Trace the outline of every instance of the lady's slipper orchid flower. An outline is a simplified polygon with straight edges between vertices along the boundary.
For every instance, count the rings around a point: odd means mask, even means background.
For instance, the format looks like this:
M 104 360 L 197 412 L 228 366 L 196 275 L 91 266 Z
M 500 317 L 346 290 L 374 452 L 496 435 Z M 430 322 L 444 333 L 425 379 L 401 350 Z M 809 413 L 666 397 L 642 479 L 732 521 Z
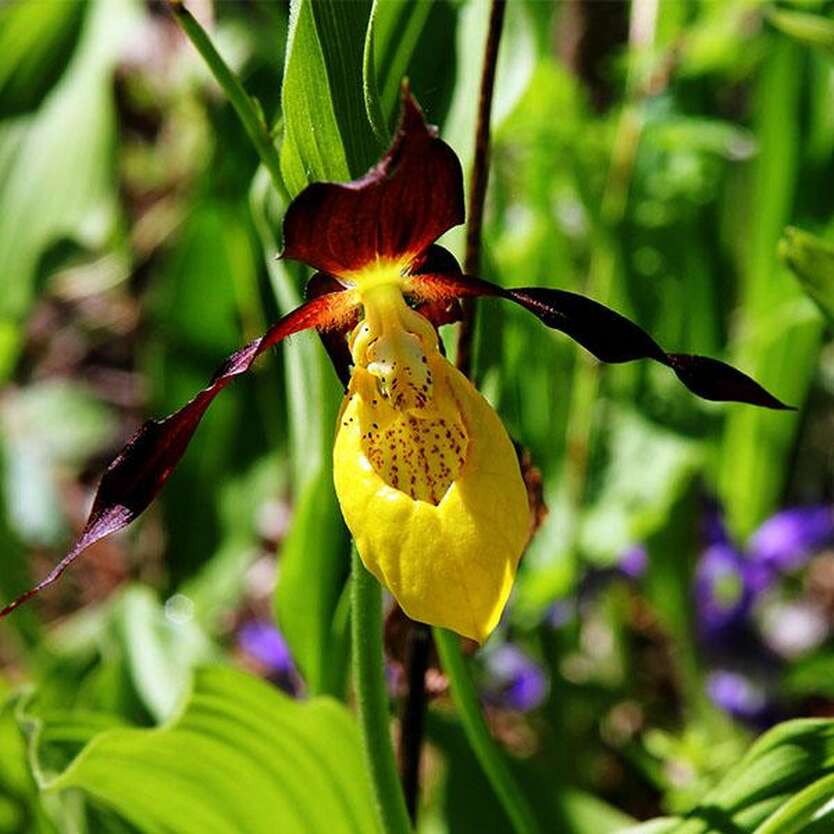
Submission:
M 393 594 L 408 616 L 483 641 L 495 626 L 507 599 L 528 533 L 527 499 L 514 448 L 496 413 L 465 377 L 445 359 L 439 347 L 436 326 L 459 319 L 461 297 L 494 296 L 522 305 L 548 326 L 568 334 L 603 362 L 621 362 L 647 357 L 670 367 L 690 390 L 707 399 L 740 401 L 770 408 L 786 408 L 752 379 L 722 362 L 704 357 L 665 353 L 650 336 L 622 316 L 587 298 L 566 291 L 539 288 L 505 289 L 461 272 L 453 257 L 433 241 L 464 220 L 462 174 L 457 156 L 426 123 L 416 102 L 405 89 L 401 121 L 394 142 L 380 163 L 358 180 L 343 184 L 313 183 L 293 200 L 284 218 L 284 258 L 299 260 L 318 270 L 308 285 L 309 301 L 280 320 L 261 337 L 227 359 L 208 386 L 180 410 L 162 420 L 146 422 L 104 473 L 88 523 L 72 549 L 44 580 L 1 612 L 1 617 L 56 580 L 84 548 L 130 523 L 149 505 L 183 455 L 193 433 L 214 397 L 235 377 L 249 370 L 257 356 L 289 335 L 313 327 L 319 332 L 347 389 L 338 424 L 334 450 L 334 477 L 341 508 L 365 564 Z

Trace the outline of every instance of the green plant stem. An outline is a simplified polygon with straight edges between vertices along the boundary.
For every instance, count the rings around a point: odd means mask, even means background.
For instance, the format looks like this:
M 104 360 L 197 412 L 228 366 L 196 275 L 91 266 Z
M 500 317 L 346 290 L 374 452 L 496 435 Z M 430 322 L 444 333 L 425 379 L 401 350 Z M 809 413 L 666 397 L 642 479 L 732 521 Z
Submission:
M 516 834 L 540 834 L 540 828 L 526 800 L 491 734 L 483 716 L 474 684 L 466 665 L 458 636 L 446 629 L 434 628 L 433 634 L 443 668 L 449 679 L 452 697 L 459 714 L 467 738 L 485 774 L 509 819 Z
M 279 155 L 259 104 L 246 92 L 237 76 L 228 66 L 213 44 L 207 33 L 180 0 L 171 0 L 169 6 L 177 23 L 202 57 L 215 79 L 224 91 L 239 117 L 263 164 L 268 171 L 275 188 L 288 204 L 289 198 L 281 172 Z
M 384 677 L 382 602 L 381 588 L 378 582 L 365 568 L 354 545 L 352 556 L 352 642 L 354 682 L 364 749 L 382 829 L 385 834 L 407 834 L 412 831 L 397 771 L 389 724 L 389 706 Z

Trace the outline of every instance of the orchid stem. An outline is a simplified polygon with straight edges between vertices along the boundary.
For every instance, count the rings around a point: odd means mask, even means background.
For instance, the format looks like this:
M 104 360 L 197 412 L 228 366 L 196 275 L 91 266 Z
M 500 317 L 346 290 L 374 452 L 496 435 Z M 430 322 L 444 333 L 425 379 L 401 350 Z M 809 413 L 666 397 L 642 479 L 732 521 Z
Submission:
M 498 53 L 506 8 L 506 0 L 492 0 L 483 63 L 476 128 L 474 157 L 471 170 L 464 268 L 466 274 L 476 276 L 479 272 L 484 206 L 488 180 L 489 167 L 490 121 Z M 457 368 L 468 377 L 472 374 L 472 346 L 475 324 L 475 309 L 473 300 L 468 298 L 461 301 L 463 313 L 457 346 Z
M 386 834 L 408 834 L 412 831 L 397 771 L 390 730 L 389 703 L 384 676 L 382 597 L 380 585 L 364 566 L 354 545 L 352 553 L 352 642 L 354 683 L 364 750 L 382 830 Z
M 425 678 L 431 650 L 431 633 L 429 628 L 421 623 L 412 622 L 408 635 L 405 662 L 407 685 L 407 691 L 401 716 L 400 755 L 400 772 L 408 812 L 412 821 L 416 823 L 419 800 L 419 773 L 425 722 L 426 701 Z
M 205 30 L 180 0 L 170 0 L 169 5 L 174 18 L 184 33 L 205 62 L 216 81 L 225 92 L 258 154 L 262 163 L 268 171 L 274 186 L 285 201 L 289 203 L 289 196 L 282 177 L 278 152 L 258 102 L 245 91 L 237 75 L 231 70 L 217 50 Z
M 490 732 L 483 715 L 475 687 L 464 658 L 458 636 L 445 629 L 433 628 L 434 638 L 443 668 L 449 679 L 452 697 L 460 717 L 466 737 L 488 780 L 496 794 L 516 834 L 540 834 L 540 828 L 528 804 Z

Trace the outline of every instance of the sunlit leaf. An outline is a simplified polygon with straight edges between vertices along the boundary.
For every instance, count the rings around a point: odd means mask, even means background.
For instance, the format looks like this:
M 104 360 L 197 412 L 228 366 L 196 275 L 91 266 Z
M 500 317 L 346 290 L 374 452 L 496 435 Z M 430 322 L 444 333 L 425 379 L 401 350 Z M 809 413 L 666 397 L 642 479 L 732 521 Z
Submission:
M 14 321 L 25 313 L 31 300 L 36 271 L 45 249 L 60 239 L 69 238 L 89 248 L 101 247 L 113 231 L 118 211 L 113 150 L 115 134 L 115 111 L 112 90 L 112 71 L 125 37 L 131 32 L 136 8 L 131 2 L 115 4 L 104 0 L 89 3 L 80 42 L 67 69 L 33 116 L 27 118 L 24 135 L 18 144 L 9 175 L 0 184 L 0 321 Z
M 834 245 L 827 242 L 813 235 L 793 227 L 788 227 L 779 245 L 779 252 L 782 259 L 790 268 L 804 289 L 830 321 L 834 323 Z
M 784 400 L 799 408 L 803 406 L 819 355 L 822 319 L 785 269 L 778 263 L 777 244 L 790 217 L 798 186 L 800 136 L 798 131 L 801 55 L 797 45 L 783 39 L 770 50 L 757 79 L 755 135 L 759 150 L 753 167 L 749 211 L 732 211 L 737 224 L 733 233 L 739 256 L 742 282 L 734 360 L 770 390 L 777 390 Z M 718 476 L 720 493 L 731 529 L 737 537 L 744 538 L 775 509 L 784 489 L 791 452 L 799 425 L 797 416 L 737 408 L 728 413 Z
M 6 117 L 35 108 L 64 71 L 76 42 L 86 7 L 84 3 L 47 2 L 33 3 L 26 0 L 13 0 L 0 7 L 0 116 Z
M 366 44 L 366 65 L 364 69 L 366 86 L 371 75 L 376 87 L 384 125 L 389 131 L 394 128 L 399 109 L 399 93 L 402 79 L 408 75 L 408 64 L 435 4 L 430 0 L 374 0 L 372 16 L 372 23 L 368 28 L 368 38 L 372 45 Z
M 25 739 L 14 719 L 15 698 L 9 697 L 4 687 L 0 685 L 0 748 L 4 752 L 0 759 L 0 831 L 10 834 L 59 834 L 46 815 L 28 764 Z
M 759 739 L 740 762 L 699 803 L 685 818 L 653 821 L 627 830 L 628 834 L 755 834 L 798 834 L 820 808 L 831 799 L 831 773 L 834 768 L 834 721 L 805 719 L 786 722 L 774 728 Z
M 363 78 L 363 48 L 371 7 L 371 2 L 328 2 L 314 3 L 309 0 L 293 0 L 282 96 L 284 139 L 281 149 L 281 167 L 287 187 L 293 196 L 313 180 L 346 181 L 363 173 L 379 158 L 380 146 L 374 136 L 365 106 Z
M 180 834 L 265 834 L 319 831 L 370 834 L 378 830 L 366 773 L 362 766 L 358 732 L 347 710 L 329 698 L 296 703 L 262 681 L 225 667 L 209 667 L 197 672 L 194 687 L 181 715 L 161 730 L 119 729 L 99 733 L 62 772 L 41 774 L 42 789 L 50 793 L 78 789 L 95 804 L 111 810 L 145 833 L 176 832 Z
M 194 665 L 211 659 L 214 650 L 205 635 L 194 623 L 191 603 L 186 597 L 175 598 L 164 608 L 147 588 L 135 587 L 127 591 L 120 599 L 114 611 L 114 623 L 125 651 L 131 676 L 136 690 L 151 714 L 160 722 L 170 718 L 186 693 Z
M 766 14 L 767 20 L 777 29 L 804 44 L 821 47 L 825 49 L 829 54 L 834 55 L 834 21 L 821 15 L 794 9 L 781 9 L 772 7 L 767 9 Z
M 580 541 L 584 553 L 597 561 L 610 564 L 630 545 L 642 542 L 657 532 L 665 523 L 673 506 L 694 476 L 702 462 L 703 454 L 698 445 L 630 413 L 615 413 L 610 421 L 609 463 L 600 475 L 600 490 L 583 515 Z M 636 471 L 640 472 L 640 478 L 633 476 Z
M 830 805 L 834 796 L 834 774 L 828 774 L 794 795 L 755 830 L 754 834 L 798 834 L 807 830 L 805 826 L 817 817 L 817 813 L 823 806 Z M 831 822 L 830 815 L 827 822 Z

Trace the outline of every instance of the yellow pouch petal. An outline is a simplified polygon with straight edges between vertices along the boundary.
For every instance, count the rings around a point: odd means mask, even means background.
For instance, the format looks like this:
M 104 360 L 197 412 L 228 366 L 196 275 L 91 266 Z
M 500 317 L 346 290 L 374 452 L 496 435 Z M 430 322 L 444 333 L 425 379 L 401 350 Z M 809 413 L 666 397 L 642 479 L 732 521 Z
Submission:
M 378 392 L 377 378 L 358 366 L 343 406 L 334 449 L 334 477 L 339 502 L 364 564 L 389 589 L 409 618 L 454 630 L 461 635 L 483 642 L 497 624 L 512 587 L 517 565 L 528 537 L 529 517 L 527 497 L 515 450 L 496 413 L 470 382 L 433 349 L 422 360 L 428 371 L 416 382 L 409 409 L 397 408 Z M 390 382 L 394 395 L 418 375 L 416 371 Z M 423 386 L 432 393 L 428 403 L 418 399 Z

